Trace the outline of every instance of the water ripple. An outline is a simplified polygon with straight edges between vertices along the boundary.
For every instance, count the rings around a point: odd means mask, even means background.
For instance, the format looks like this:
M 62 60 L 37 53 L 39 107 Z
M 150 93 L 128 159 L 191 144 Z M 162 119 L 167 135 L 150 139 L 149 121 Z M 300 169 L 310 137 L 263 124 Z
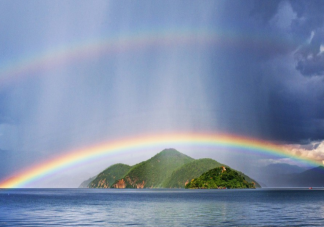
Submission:
M 0 226 L 81 226 L 213 226 L 217 225 L 224 226 L 323 226 L 324 220 L 324 191 L 318 190 L 311 191 L 303 190 L 107 190 L 63 189 L 16 189 L 14 190 L 0 190 Z

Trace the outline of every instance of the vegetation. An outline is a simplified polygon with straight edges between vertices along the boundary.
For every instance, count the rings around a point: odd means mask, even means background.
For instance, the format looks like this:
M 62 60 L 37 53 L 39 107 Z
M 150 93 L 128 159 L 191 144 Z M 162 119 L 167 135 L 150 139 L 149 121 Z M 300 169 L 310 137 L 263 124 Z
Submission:
M 134 166 L 130 170 L 122 179 L 126 183 L 125 188 L 136 188 L 140 187 L 151 188 L 159 188 L 163 187 L 163 182 L 171 176 L 172 172 L 187 163 L 194 161 L 194 159 L 188 156 L 181 153 L 174 149 L 165 149 L 150 159 L 146 161 L 140 163 Z
M 113 183 L 117 180 L 123 177 L 131 168 L 131 166 L 119 163 L 120 164 L 116 164 L 109 167 L 102 172 L 94 179 L 93 179 L 89 185 L 90 188 L 110 188 Z
M 99 188 L 175 188 L 185 188 L 185 186 L 192 188 L 212 188 L 216 187 L 241 188 L 250 188 L 252 184 L 253 186 L 260 187 L 255 181 L 242 173 L 234 170 L 214 160 L 206 158 L 196 160 L 173 149 L 165 149 L 150 159 L 132 166 L 121 164 L 116 164 L 111 166 L 103 171 L 95 177 L 83 182 L 80 187 Z M 203 183 L 202 175 L 207 174 L 212 174 L 211 170 L 218 171 L 216 167 L 220 167 L 222 166 L 226 167 L 226 172 L 222 173 L 222 178 L 215 181 L 216 178 L 210 179 Z M 197 178 L 193 182 L 193 178 Z
M 243 173 L 239 171 L 236 171 L 244 178 L 245 178 L 246 181 L 250 183 L 253 183 L 254 184 L 256 188 L 261 188 L 260 184 L 256 181 Z
M 224 165 L 212 159 L 206 158 L 205 159 L 201 159 L 195 160 L 182 166 L 178 169 L 174 171 L 170 177 L 163 183 L 163 187 L 168 188 L 184 188 L 186 183 L 188 183 L 191 179 L 199 177 L 199 176 L 208 171 L 216 167 L 220 167 Z
M 243 176 L 238 172 L 228 167 L 217 167 L 203 174 L 199 177 L 195 179 L 193 179 L 187 184 L 185 188 L 194 189 L 212 189 L 231 188 L 229 189 L 236 188 L 255 188 L 255 184 L 247 182 Z

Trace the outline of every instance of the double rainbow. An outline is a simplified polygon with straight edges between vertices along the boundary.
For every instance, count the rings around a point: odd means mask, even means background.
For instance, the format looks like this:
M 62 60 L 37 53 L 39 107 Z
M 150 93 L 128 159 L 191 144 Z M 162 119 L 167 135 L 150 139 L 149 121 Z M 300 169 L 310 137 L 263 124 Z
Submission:
M 48 175 L 53 174 L 75 165 L 85 163 L 92 160 L 101 159 L 113 154 L 117 154 L 137 152 L 144 149 L 158 147 L 162 145 L 166 147 L 174 147 L 182 145 L 191 145 L 206 146 L 214 148 L 216 153 L 218 147 L 222 147 L 236 149 L 239 151 L 250 151 L 256 153 L 272 155 L 283 157 L 287 157 L 306 162 L 313 165 L 320 165 L 321 163 L 302 157 L 295 156 L 286 152 L 281 146 L 266 141 L 233 135 L 206 133 L 175 133 L 173 134 L 161 134 L 128 138 L 96 145 L 94 146 L 67 152 L 63 155 L 31 167 L 20 172 L 15 175 L 0 182 L 0 188 L 17 188 L 26 186 L 33 182 L 42 178 Z
M 142 31 L 116 36 L 109 36 L 93 39 L 86 42 L 77 42 L 40 53 L 30 54 L 17 60 L 11 61 L 0 65 L 0 85 L 20 79 L 24 77 L 33 76 L 37 75 L 37 71 L 47 70 L 66 63 L 112 53 L 142 49 L 143 47 L 152 46 L 168 47 L 171 46 L 196 44 L 211 45 L 217 44 L 238 45 L 252 45 L 259 44 L 264 47 L 274 46 L 292 46 L 285 40 L 280 40 L 275 37 L 268 37 L 249 33 L 243 34 L 237 33 L 236 31 L 207 28 L 203 29 L 175 29 Z M 294 156 L 285 152 L 281 146 L 260 140 L 232 135 L 219 134 L 187 133 L 176 133 L 174 134 L 162 134 L 150 136 L 144 136 L 124 139 L 104 143 L 87 148 L 64 152 L 65 154 L 26 169 L 0 182 L 0 188 L 9 188 L 24 187 L 41 178 L 75 165 L 114 154 L 126 152 L 138 152 L 143 148 L 152 148 L 164 145 L 168 147 L 180 145 L 191 145 L 234 148 L 240 150 L 248 150 L 257 153 L 261 153 L 293 158 L 315 164 L 320 164 L 309 159 Z

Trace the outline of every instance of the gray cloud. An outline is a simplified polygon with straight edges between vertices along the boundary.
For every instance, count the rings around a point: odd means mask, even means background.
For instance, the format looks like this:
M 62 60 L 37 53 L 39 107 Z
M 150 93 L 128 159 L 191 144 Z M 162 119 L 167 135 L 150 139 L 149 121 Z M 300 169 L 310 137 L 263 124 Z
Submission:
M 289 154 L 291 154 L 302 158 L 306 158 L 310 160 L 319 162 L 324 164 L 324 141 L 315 141 L 317 142 L 313 142 L 307 145 L 294 144 L 288 145 L 283 146 L 284 150 Z
M 258 20 L 260 20 L 264 23 L 267 23 L 270 19 L 274 18 L 273 17 L 277 12 L 281 0 L 263 1 L 254 0 L 254 4 L 253 8 L 250 13 L 250 14 Z
M 299 70 L 302 75 L 307 76 L 320 76 L 324 75 L 324 59 L 322 49 L 323 51 L 324 39 L 324 26 L 324 17 L 323 13 L 324 9 L 324 1 L 290 1 L 293 9 L 297 14 L 297 18 L 293 21 L 292 28 L 293 33 L 299 38 L 301 42 L 300 46 L 296 52 L 297 65 L 295 69 Z
M 324 55 L 320 55 L 320 56 L 311 57 L 310 59 L 306 58 L 302 60 L 298 61 L 298 63 L 296 67 L 296 69 L 300 71 L 303 75 L 308 76 L 320 76 L 324 75 Z
M 272 54 L 270 50 L 262 55 L 268 55 L 268 58 L 259 58 L 259 63 L 253 66 L 249 64 L 246 67 L 259 69 L 260 74 L 256 77 L 261 77 L 266 85 L 260 92 L 265 109 L 269 112 L 263 120 L 268 122 L 266 128 L 269 133 L 269 137 L 277 140 L 301 142 L 308 139 L 312 140 L 323 139 L 324 132 L 323 121 L 324 117 L 323 110 L 323 92 L 324 80 L 310 77 L 323 75 L 323 61 L 322 48 L 323 36 L 322 32 L 323 20 L 323 2 L 311 1 L 255 1 L 251 15 L 257 20 L 263 19 L 263 27 L 258 30 L 273 35 L 275 40 L 280 40 L 287 46 L 276 49 Z M 278 19 L 285 19 L 284 23 Z
M 324 17 L 323 13 L 324 9 L 324 2 L 319 0 L 311 1 L 304 0 L 294 1 L 285 1 L 277 0 L 275 1 L 255 1 L 254 6 L 251 12 L 251 15 L 258 20 L 261 20 L 266 25 L 270 23 L 278 13 L 280 8 L 285 4 L 289 4 L 294 12 L 296 13 L 296 17 L 292 20 L 288 30 L 291 32 L 290 37 L 292 37 L 292 42 L 296 49 L 295 56 L 297 61 L 296 68 L 303 76 L 320 76 L 324 75 L 324 56 L 321 50 L 321 45 L 324 49 L 324 37 L 323 33 Z M 276 35 L 284 35 L 278 32 L 280 31 L 276 31 Z M 279 19 L 284 19 L 284 16 Z M 280 24 L 280 21 L 276 22 Z M 287 12 L 283 14 L 287 14 Z
M 324 31 L 323 29 L 319 30 L 317 29 L 316 31 L 312 31 L 311 34 L 309 38 L 309 42 L 303 45 L 296 51 L 295 55 L 298 60 L 296 68 L 298 70 L 305 76 L 320 76 L 324 75 Z

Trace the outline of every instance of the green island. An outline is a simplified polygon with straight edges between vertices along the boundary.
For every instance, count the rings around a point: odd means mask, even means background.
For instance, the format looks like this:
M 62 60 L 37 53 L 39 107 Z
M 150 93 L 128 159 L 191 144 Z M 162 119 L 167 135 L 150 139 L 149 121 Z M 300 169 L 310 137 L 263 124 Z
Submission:
M 191 180 L 190 182 L 186 184 L 185 188 L 190 189 L 232 189 L 251 188 L 255 188 L 255 183 L 246 181 L 244 177 L 238 172 L 228 167 L 223 166 L 221 167 L 217 167 L 208 171 L 204 173 L 199 177 Z
M 228 166 L 220 163 L 212 159 L 207 158 L 199 159 L 194 159 L 172 148 L 170 149 L 165 149 L 151 158 L 147 160 L 131 166 L 119 163 L 110 166 L 97 175 L 83 182 L 79 187 L 88 188 L 133 188 L 137 189 L 144 188 L 217 188 L 221 187 L 232 188 L 250 188 L 261 187 L 258 183 L 243 173 L 238 171 L 233 170 Z M 221 175 L 217 175 L 220 169 L 227 168 Z M 203 177 L 208 173 L 208 177 Z

